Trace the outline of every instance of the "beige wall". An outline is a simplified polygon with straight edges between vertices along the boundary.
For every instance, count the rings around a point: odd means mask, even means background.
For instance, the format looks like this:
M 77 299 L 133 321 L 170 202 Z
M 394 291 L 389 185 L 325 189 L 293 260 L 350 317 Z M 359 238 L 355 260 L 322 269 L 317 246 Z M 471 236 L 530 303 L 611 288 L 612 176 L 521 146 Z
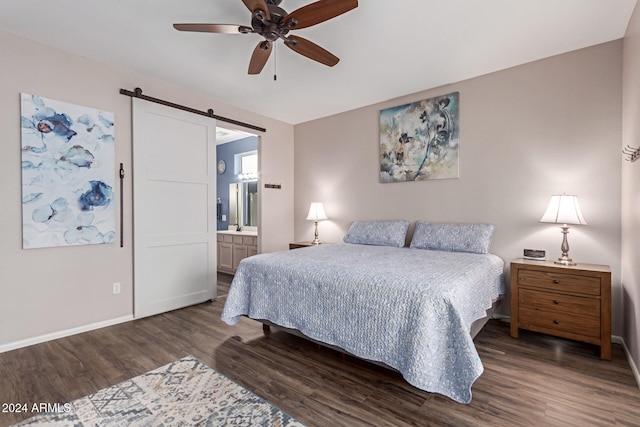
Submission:
M 637 368 L 640 368 L 640 243 L 640 160 L 633 163 L 623 161 L 622 168 L 622 295 L 624 311 L 624 339 Z M 624 59 L 623 74 L 623 123 L 622 146 L 640 147 L 640 6 L 636 6 L 624 39 L 623 48 Z
M 2 200 L 0 204 L 0 351 L 54 336 L 131 318 L 133 305 L 131 141 L 131 113 L 130 98 L 119 94 L 120 87 L 131 90 L 140 86 L 147 95 L 165 99 L 201 110 L 214 109 L 216 114 L 264 127 L 268 131 L 260 135 L 261 174 L 264 182 L 282 183 L 282 190 L 263 189 L 261 201 L 261 249 L 266 252 L 286 248 L 293 235 L 293 126 L 234 107 L 149 77 L 108 66 L 11 35 L 0 31 L 0 51 L 2 55 L 0 78 L 0 182 Z M 127 175 L 124 193 L 124 249 L 117 244 L 23 250 L 21 233 L 20 98 L 22 92 L 114 112 L 116 124 L 116 162 L 124 163 Z M 113 282 L 121 282 L 122 294 L 112 295 Z
M 423 220 L 447 222 L 487 222 L 497 225 L 491 250 L 507 261 L 522 255 L 523 248 L 545 249 L 552 260 L 560 255 L 561 235 L 559 227 L 538 223 L 553 193 L 577 194 L 588 226 L 572 228 L 569 237 L 572 258 L 581 262 L 610 264 L 613 274 L 613 332 L 618 335 L 623 333 L 620 278 L 621 128 L 621 109 L 622 41 L 615 41 L 543 60 L 295 126 L 295 236 L 297 240 L 311 240 L 314 225 L 305 219 L 310 201 L 324 201 L 329 220 L 318 224 L 322 241 L 341 241 L 352 220 L 392 219 Z M 379 110 L 455 91 L 460 92 L 460 179 L 384 184 L 378 182 Z M 502 311 L 508 313 L 508 304 L 503 304 Z

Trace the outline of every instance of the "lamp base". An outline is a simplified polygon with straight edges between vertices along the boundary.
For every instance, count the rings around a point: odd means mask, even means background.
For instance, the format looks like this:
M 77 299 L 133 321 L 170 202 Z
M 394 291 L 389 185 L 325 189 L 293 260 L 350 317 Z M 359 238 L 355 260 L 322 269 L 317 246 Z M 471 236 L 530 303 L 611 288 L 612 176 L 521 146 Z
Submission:
M 577 263 L 572 261 L 572 259 L 564 256 L 559 258 L 553 262 L 556 264 L 558 264 L 568 266 L 573 266 L 577 265 Z
M 572 266 L 576 265 L 569 256 L 569 246 L 567 236 L 569 232 L 569 227 L 566 223 L 561 226 L 563 237 L 563 242 L 562 240 L 561 250 L 562 256 L 555 261 L 554 263 L 567 266 Z
M 318 221 L 314 221 L 315 225 L 314 239 L 313 240 L 311 243 L 312 245 L 316 245 L 320 244 L 319 236 L 318 231 Z

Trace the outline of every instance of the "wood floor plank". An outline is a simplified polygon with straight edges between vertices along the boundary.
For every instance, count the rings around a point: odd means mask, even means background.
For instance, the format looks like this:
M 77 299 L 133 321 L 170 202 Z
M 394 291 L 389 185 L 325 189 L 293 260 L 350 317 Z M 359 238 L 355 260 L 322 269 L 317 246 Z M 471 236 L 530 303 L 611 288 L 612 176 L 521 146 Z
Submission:
M 472 387 L 473 399 L 470 405 L 460 404 L 440 395 L 428 393 L 409 385 L 399 373 L 326 348 L 319 348 L 313 343 L 278 330 L 267 336 L 263 336 L 261 323 L 244 318 L 235 326 L 225 325 L 220 318 L 231 276 L 221 275 L 217 301 L 186 308 L 0 354 L 0 403 L 64 403 L 156 368 L 190 354 L 310 426 L 540 426 L 591 425 L 604 426 L 640 426 L 640 393 L 621 346 L 613 344 L 611 361 L 599 360 L 599 347 L 522 330 L 519 339 L 510 338 L 508 323 L 491 320 L 474 340 L 486 371 Z M 0 427 L 10 425 L 32 414 L 0 413 Z

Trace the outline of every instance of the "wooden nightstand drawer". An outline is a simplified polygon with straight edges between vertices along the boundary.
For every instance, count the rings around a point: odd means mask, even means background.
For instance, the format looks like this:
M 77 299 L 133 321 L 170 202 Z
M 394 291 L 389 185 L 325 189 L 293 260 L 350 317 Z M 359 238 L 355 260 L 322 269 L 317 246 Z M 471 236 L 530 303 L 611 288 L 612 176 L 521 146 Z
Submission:
M 562 332 L 582 337 L 590 337 L 596 339 L 595 341 L 584 339 L 582 340 L 599 344 L 600 332 L 600 322 L 599 318 L 585 317 L 577 316 L 567 313 L 559 311 L 555 312 L 550 312 L 523 307 L 519 308 L 519 322 L 521 328 L 557 335 L 571 337 L 563 334 Z
M 529 286 L 542 288 L 556 292 L 563 292 L 575 294 L 600 295 L 601 289 L 600 277 L 578 275 L 530 269 L 528 269 L 518 271 L 518 282 L 520 286 Z
M 556 312 L 570 314 L 576 316 L 588 317 L 596 319 L 599 323 L 600 315 L 600 301 L 596 299 L 562 294 L 556 294 L 528 289 L 520 289 L 519 294 L 519 307 L 535 310 L 543 310 L 549 312 Z

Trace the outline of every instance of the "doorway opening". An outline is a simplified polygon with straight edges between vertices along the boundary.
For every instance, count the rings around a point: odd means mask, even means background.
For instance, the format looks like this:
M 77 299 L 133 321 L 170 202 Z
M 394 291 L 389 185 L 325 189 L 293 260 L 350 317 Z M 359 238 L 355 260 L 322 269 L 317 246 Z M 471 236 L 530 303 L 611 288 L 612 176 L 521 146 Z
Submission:
M 258 136 L 247 132 L 217 127 L 216 132 L 217 192 L 216 196 L 217 206 L 217 231 L 251 231 L 258 232 L 259 214 L 259 163 Z

